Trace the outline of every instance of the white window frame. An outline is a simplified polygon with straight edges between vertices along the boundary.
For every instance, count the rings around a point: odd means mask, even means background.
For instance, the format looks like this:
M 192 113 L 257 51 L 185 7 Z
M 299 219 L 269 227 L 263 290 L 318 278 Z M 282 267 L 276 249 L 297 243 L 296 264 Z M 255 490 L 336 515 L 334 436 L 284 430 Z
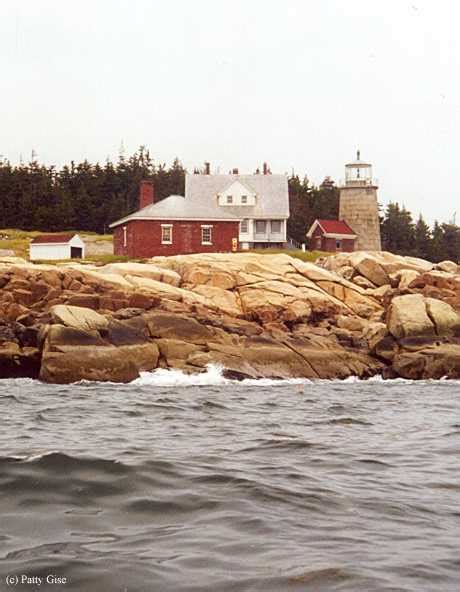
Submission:
M 242 204 L 246 205 L 248 202 L 248 196 L 246 195 L 241 195 L 241 204 Z
M 226 204 L 228 205 L 233 204 L 233 195 L 227 195 L 226 198 Z
M 265 220 L 255 220 L 254 225 L 255 225 L 254 230 L 255 235 L 266 235 L 267 231 L 267 221 Z M 257 229 L 259 223 L 260 224 L 263 223 L 264 227 L 265 228 L 261 231 Z
M 127 247 L 127 226 L 123 226 L 123 247 Z
M 249 220 L 247 219 L 243 219 L 240 223 L 240 233 L 243 234 L 248 234 L 249 232 Z M 244 229 L 243 225 L 244 223 L 245 227 Z
M 173 242 L 173 225 L 171 224 L 161 224 L 161 244 L 172 244 Z M 165 231 L 169 229 L 169 240 L 165 238 Z
M 212 230 L 213 226 L 211 225 L 201 225 L 201 244 L 204 245 L 212 245 Z M 204 238 L 204 233 L 205 231 L 209 231 L 209 241 L 205 241 Z
M 282 221 L 280 220 L 271 220 L 270 223 L 270 230 L 271 234 L 281 234 L 282 232 Z M 278 223 L 279 225 L 279 230 L 275 231 L 274 229 L 273 231 L 273 223 Z

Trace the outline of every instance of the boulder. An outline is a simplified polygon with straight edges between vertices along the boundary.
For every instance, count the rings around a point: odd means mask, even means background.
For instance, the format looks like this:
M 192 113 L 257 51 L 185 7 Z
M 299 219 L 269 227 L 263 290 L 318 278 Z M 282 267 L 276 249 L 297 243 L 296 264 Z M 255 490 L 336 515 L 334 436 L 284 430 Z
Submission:
M 412 283 L 420 274 L 420 273 L 414 270 L 409 269 L 407 270 L 402 270 L 397 273 L 397 287 L 400 289 L 408 288 Z
M 415 352 L 406 352 L 396 355 L 393 360 L 392 369 L 399 376 L 409 379 L 439 379 L 444 377 L 452 379 L 460 379 L 460 345 L 452 344 L 437 344 Z
M 196 293 L 201 295 L 206 298 L 206 300 L 218 309 L 237 316 L 242 314 L 241 303 L 239 297 L 236 293 L 226 289 L 210 285 L 199 285 L 192 289 Z
M 184 363 L 189 356 L 189 355 L 197 352 L 204 351 L 205 347 L 204 345 L 198 345 L 193 343 L 189 343 L 181 340 L 164 338 L 155 340 L 161 356 L 166 362 L 167 366 L 173 368 L 177 367 L 177 361 Z
M 336 321 L 338 327 L 350 331 L 363 331 L 370 324 L 366 320 L 356 316 L 344 315 L 338 315 Z
M 453 334 L 460 326 L 460 314 L 457 314 L 449 304 L 440 300 L 432 298 L 426 298 L 425 300 L 426 310 L 428 315 L 435 327 L 436 334 L 440 336 L 449 335 Z
M 373 284 L 370 280 L 365 277 L 360 275 L 357 275 L 353 277 L 353 283 L 363 288 L 368 289 L 372 289 L 376 288 L 375 284 Z
M 388 329 L 386 324 L 381 322 L 375 322 L 373 323 L 368 323 L 363 329 L 363 338 L 367 340 L 370 349 L 374 350 L 377 344 L 384 338 L 388 335 Z
M 419 294 L 407 294 L 409 295 L 398 296 L 393 299 L 389 308 L 387 323 L 390 333 L 397 339 L 406 337 L 417 336 L 435 336 L 435 328 L 430 318 L 427 313 L 425 301 L 424 297 Z
M 389 277 L 387 273 L 382 266 L 375 258 L 367 257 L 362 257 L 355 266 L 356 271 L 367 279 L 375 286 L 379 287 L 390 283 Z
M 54 322 L 85 331 L 97 330 L 102 330 L 107 328 L 109 323 L 107 318 L 89 308 L 85 308 L 77 306 L 63 305 L 55 305 L 50 308 L 50 313 Z
M 115 274 L 125 277 L 129 275 L 151 279 L 172 285 L 173 286 L 179 286 L 181 282 L 181 276 L 175 271 L 163 268 L 153 264 L 130 262 L 125 263 L 113 263 L 100 268 L 100 273 L 107 274 Z
M 73 351 L 76 347 L 91 346 L 104 346 L 108 345 L 101 337 L 97 330 L 77 328 L 72 326 L 67 326 L 60 324 L 53 324 L 48 327 L 45 343 L 43 349 L 47 351 L 55 351 L 64 352 L 69 350 Z
M 455 262 L 447 260 L 437 263 L 436 268 L 438 270 L 443 271 L 451 273 L 455 273 L 454 274 L 459 272 L 459 266 Z
M 213 338 L 214 334 L 212 329 L 200 323 L 192 317 L 181 314 L 175 314 L 164 312 L 157 312 L 153 313 L 147 313 L 145 317 L 152 338 L 165 338 L 178 340 L 199 345 L 204 345 Z
M 0 344 L 0 379 L 11 378 L 38 378 L 40 369 L 40 365 L 41 355 L 39 349 L 32 347 L 27 347 L 21 348 L 17 343 L 6 341 Z
M 52 351 L 50 347 L 45 347 L 42 359 L 39 378 L 45 382 L 62 384 L 77 382 L 82 380 L 120 382 L 129 382 L 138 377 L 140 371 L 147 371 L 156 368 L 159 355 L 158 346 L 153 343 L 143 343 L 143 344 L 115 347 L 110 345 L 82 346 L 68 347 L 63 351 Z

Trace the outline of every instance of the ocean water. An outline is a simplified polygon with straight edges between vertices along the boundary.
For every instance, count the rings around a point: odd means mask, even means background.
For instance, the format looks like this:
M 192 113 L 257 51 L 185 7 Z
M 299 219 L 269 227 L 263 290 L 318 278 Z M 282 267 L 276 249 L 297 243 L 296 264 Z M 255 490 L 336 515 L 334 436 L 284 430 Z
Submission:
M 458 591 L 460 587 L 460 383 L 447 381 L 280 381 L 269 380 L 234 382 L 223 378 L 218 368 L 210 368 L 205 375 L 185 376 L 176 371 L 157 371 L 127 385 L 103 384 L 49 385 L 27 380 L 0 380 L 0 590 L 51 590 L 108 592 L 367 591 Z

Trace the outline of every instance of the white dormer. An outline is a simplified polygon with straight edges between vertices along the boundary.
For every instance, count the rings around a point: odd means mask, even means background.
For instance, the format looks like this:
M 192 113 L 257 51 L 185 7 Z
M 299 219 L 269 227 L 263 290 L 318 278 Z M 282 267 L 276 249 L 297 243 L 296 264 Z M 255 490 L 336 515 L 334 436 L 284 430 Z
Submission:
M 223 191 L 217 194 L 218 202 L 218 206 L 254 206 L 256 203 L 256 193 L 240 181 L 234 181 Z

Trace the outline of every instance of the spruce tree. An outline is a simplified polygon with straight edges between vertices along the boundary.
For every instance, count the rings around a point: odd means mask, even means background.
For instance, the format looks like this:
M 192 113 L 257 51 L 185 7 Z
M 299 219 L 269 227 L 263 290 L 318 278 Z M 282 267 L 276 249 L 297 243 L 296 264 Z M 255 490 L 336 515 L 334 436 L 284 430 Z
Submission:
M 429 259 L 431 254 L 430 251 L 430 247 L 432 240 L 431 233 L 429 227 L 424 220 L 421 213 L 415 226 L 414 237 L 415 246 L 414 249 L 414 255 L 421 258 L 425 259 Z

